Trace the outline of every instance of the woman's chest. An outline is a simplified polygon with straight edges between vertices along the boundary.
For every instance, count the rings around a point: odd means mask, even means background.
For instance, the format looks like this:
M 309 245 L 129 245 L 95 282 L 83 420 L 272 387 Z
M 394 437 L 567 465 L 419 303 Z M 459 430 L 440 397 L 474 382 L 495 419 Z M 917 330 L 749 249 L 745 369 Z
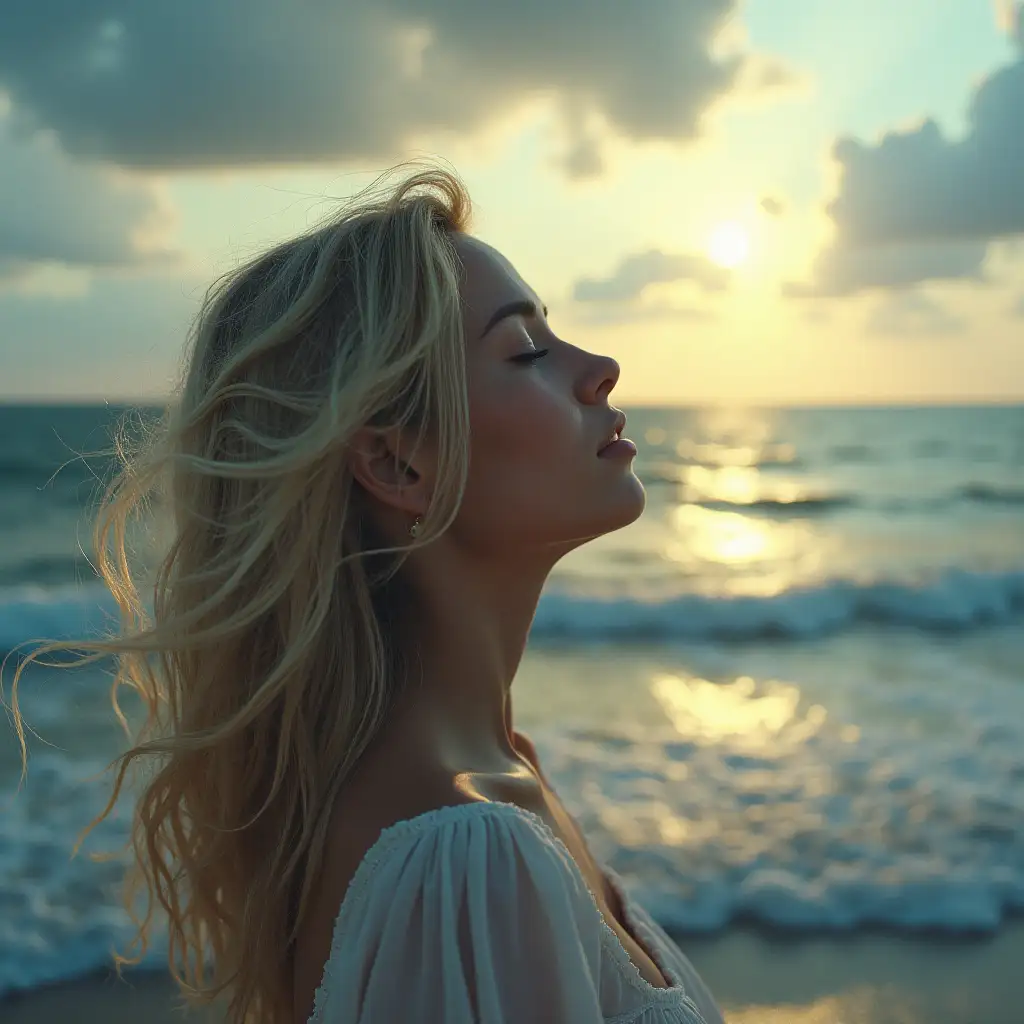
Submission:
M 616 935 L 642 977 L 655 988 L 668 988 L 669 983 L 651 954 L 627 928 L 624 910 L 613 887 L 609 883 L 591 852 L 582 833 L 555 793 L 545 786 L 547 818 L 552 831 L 563 841 L 577 865 L 597 903 L 599 910 L 606 922 Z

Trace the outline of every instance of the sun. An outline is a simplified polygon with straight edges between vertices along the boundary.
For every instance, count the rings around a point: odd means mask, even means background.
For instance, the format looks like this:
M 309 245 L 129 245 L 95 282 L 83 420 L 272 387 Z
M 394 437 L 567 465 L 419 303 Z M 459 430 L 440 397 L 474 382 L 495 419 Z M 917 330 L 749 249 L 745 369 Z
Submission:
M 725 268 L 734 268 L 745 262 L 749 256 L 750 246 L 749 233 L 744 226 L 734 221 L 726 221 L 717 225 L 710 236 L 707 251 L 712 261 Z

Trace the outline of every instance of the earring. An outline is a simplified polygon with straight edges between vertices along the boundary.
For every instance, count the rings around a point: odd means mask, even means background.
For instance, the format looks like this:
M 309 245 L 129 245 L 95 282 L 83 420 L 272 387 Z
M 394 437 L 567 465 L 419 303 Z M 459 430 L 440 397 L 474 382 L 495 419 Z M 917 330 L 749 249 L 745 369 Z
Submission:
M 417 515 L 416 519 L 410 528 L 409 533 L 411 537 L 416 538 L 418 533 L 421 522 L 421 516 Z

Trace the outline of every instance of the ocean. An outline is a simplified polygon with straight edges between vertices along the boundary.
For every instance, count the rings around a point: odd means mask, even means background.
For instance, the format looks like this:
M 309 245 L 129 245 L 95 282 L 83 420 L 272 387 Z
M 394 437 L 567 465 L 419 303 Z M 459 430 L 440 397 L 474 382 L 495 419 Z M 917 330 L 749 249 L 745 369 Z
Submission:
M 623 875 L 636 896 L 672 933 L 714 933 L 741 922 L 784 931 L 848 933 L 877 927 L 908 933 L 993 933 L 1024 906 L 1024 406 L 972 408 L 626 409 L 649 504 L 638 523 L 576 551 L 557 566 L 545 590 L 513 693 L 517 727 L 531 733 L 548 773 L 598 855 Z M 128 834 L 126 800 L 71 859 L 74 838 L 107 802 L 110 776 L 98 775 L 127 742 L 109 704 L 110 668 L 98 665 L 72 671 L 35 668 L 25 672 L 20 698 L 33 735 L 28 777 L 19 791 L 20 757 L 12 728 L 0 737 L 0 995 L 95 971 L 132 935 L 115 893 L 123 862 L 96 863 L 88 854 L 118 849 Z M 80 635 L 103 623 L 115 607 L 90 568 L 91 526 L 87 511 L 105 467 L 75 456 L 104 447 L 117 406 L 5 406 L 0 414 L 0 655 L 29 639 Z M 163 967 L 167 944 L 155 943 L 145 963 Z M 14 658 L 3 670 L 4 698 L 9 704 Z

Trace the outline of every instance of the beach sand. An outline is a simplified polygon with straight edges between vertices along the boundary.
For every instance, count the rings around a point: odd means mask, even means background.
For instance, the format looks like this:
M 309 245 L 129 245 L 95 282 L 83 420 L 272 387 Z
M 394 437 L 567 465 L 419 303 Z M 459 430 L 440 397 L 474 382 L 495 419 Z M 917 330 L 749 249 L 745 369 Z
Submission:
M 797 939 L 732 929 L 717 939 L 680 943 L 720 1003 L 729 1024 L 1006 1024 L 1024 1024 L 1024 994 L 1020 985 L 1024 966 L 1024 923 L 1013 922 L 989 939 L 909 938 L 892 934 L 852 934 L 839 937 L 817 936 Z
M 729 1024 L 1023 1024 L 1024 922 L 1007 925 L 992 939 L 916 939 L 884 934 L 857 934 L 838 938 L 823 936 L 795 939 L 735 928 L 714 939 L 689 939 L 681 943 L 722 1006 Z M 5 1024 L 138 1024 L 167 1024 L 218 1021 L 216 1013 L 184 1013 L 172 981 L 159 973 L 126 972 L 123 981 L 115 975 L 92 977 L 0 1001 L 0 1020 Z

